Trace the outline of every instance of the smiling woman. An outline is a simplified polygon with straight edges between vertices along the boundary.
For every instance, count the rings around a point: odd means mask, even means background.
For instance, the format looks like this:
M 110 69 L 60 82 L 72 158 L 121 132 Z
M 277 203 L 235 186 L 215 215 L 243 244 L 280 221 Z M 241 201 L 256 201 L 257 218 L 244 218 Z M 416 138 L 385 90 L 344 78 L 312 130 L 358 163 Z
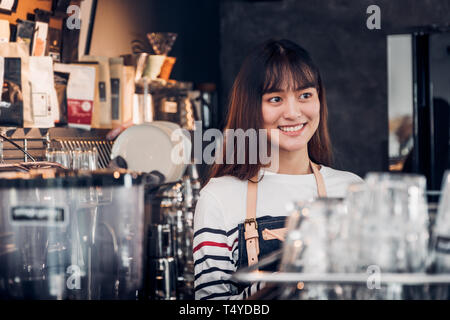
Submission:
M 194 219 L 195 294 L 197 299 L 244 299 L 260 288 L 260 283 L 245 287 L 230 281 L 231 274 L 241 267 L 257 263 L 258 259 L 279 248 L 284 238 L 286 214 L 285 205 L 294 200 L 306 200 L 316 197 L 343 197 L 349 184 L 363 181 L 359 177 L 349 172 L 338 171 L 329 167 L 331 163 L 331 148 L 327 125 L 327 108 L 325 92 L 319 72 L 306 50 L 288 40 L 269 40 L 253 50 L 245 60 L 232 88 L 229 112 L 226 130 L 265 130 L 270 146 L 276 145 L 278 152 L 276 166 L 248 161 L 243 163 L 220 161 L 213 166 L 210 180 L 202 190 L 196 208 Z M 249 145 L 255 140 L 249 139 L 245 151 L 247 160 L 251 158 L 248 151 L 255 150 L 261 145 L 258 140 L 257 147 Z M 237 154 L 237 146 L 225 140 L 223 148 L 232 147 Z M 276 271 L 276 265 L 271 265 L 266 270 Z
M 331 165 L 332 159 L 331 146 L 327 124 L 328 113 L 325 92 L 319 71 L 305 49 L 288 40 L 269 40 L 254 49 L 246 58 L 235 80 L 232 90 L 226 129 L 267 129 L 267 137 L 271 137 L 272 129 L 280 129 L 280 140 L 270 142 L 279 144 L 280 152 L 294 148 L 301 149 L 304 157 L 306 152 L 312 161 L 326 165 Z M 217 164 L 212 168 L 211 177 L 217 177 L 231 175 L 243 180 L 251 179 L 261 170 L 262 165 L 249 163 L 243 165 L 231 163 Z M 304 124 L 305 128 L 294 128 Z M 308 166 L 302 168 L 308 170 Z

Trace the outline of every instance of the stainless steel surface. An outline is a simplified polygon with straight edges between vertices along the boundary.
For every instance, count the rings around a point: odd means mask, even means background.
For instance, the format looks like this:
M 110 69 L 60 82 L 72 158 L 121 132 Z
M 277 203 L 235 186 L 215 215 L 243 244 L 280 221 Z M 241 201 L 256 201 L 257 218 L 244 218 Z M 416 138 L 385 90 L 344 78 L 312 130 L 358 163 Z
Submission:
M 296 283 L 300 282 L 323 283 L 358 284 L 367 284 L 370 279 L 371 274 L 367 273 L 329 273 L 325 274 L 317 273 L 285 272 L 268 272 L 257 270 L 274 262 L 281 258 L 282 254 L 282 249 L 262 259 L 256 264 L 250 267 L 242 268 L 233 274 L 232 279 L 238 282 L 245 283 L 261 282 L 274 283 Z M 399 284 L 408 285 L 431 284 L 450 284 L 450 274 L 436 274 L 414 273 L 380 273 L 379 278 L 380 284 Z
M 77 180 L 72 179 L 73 185 L 69 186 L 69 180 L 61 180 L 61 184 L 54 187 L 5 188 L 5 181 L 0 189 L 0 285 L 0 299 L 133 299 L 137 299 L 137 293 L 143 288 L 144 227 L 144 197 L 142 185 L 136 184 L 129 186 L 113 184 L 90 186 L 89 179 L 77 186 Z M 27 178 L 29 182 L 42 180 L 41 176 L 32 179 Z
M 164 258 L 150 259 L 149 266 L 149 270 L 152 275 L 151 282 L 150 286 L 152 289 L 149 294 L 149 298 L 153 300 L 177 300 L 177 277 L 176 279 L 177 271 L 176 260 L 171 257 Z
M 149 275 L 148 283 L 149 287 L 149 296 L 155 299 L 172 299 L 172 295 L 168 293 L 174 284 L 176 289 L 176 295 L 178 299 L 194 299 L 194 272 L 193 249 L 193 215 L 200 188 L 196 166 L 191 164 L 187 169 L 182 181 L 162 186 L 153 199 L 151 218 L 152 223 L 149 227 L 149 253 L 150 261 L 148 265 Z M 161 263 L 156 263 L 155 257 L 173 259 L 175 267 L 159 273 L 155 273 L 156 264 L 161 267 Z
M 164 225 L 160 224 L 153 224 L 149 226 L 148 234 L 149 232 L 149 242 L 148 257 L 152 258 L 173 257 L 174 251 L 172 239 L 172 230 L 169 224 Z

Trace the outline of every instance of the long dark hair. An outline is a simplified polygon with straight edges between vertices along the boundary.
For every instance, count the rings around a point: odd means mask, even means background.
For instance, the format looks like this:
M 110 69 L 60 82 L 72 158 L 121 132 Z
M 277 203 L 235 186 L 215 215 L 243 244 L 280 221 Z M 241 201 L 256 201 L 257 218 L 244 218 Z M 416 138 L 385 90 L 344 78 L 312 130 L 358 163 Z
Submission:
M 313 62 L 308 52 L 298 45 L 291 41 L 283 39 L 284 40 L 269 40 L 254 48 L 246 58 L 234 82 L 230 96 L 227 121 L 225 129 L 241 129 L 245 131 L 249 129 L 263 129 L 262 102 L 262 95 L 267 92 L 280 91 L 282 85 L 287 81 L 289 89 L 293 89 L 300 87 L 315 87 L 319 95 L 320 107 L 320 120 L 318 128 L 308 143 L 308 154 L 312 161 L 319 164 L 330 165 L 332 160 L 331 144 L 327 124 L 328 113 L 325 92 L 319 71 Z M 243 164 L 228 164 L 223 160 L 223 164 L 215 163 L 210 170 L 210 175 L 208 179 L 228 175 L 234 176 L 241 180 L 247 180 L 255 176 L 263 165 L 259 163 L 251 164 L 247 161 Z M 224 156 L 226 153 L 226 141 L 223 143 Z M 248 159 L 249 149 L 247 144 L 246 149 L 246 156 Z

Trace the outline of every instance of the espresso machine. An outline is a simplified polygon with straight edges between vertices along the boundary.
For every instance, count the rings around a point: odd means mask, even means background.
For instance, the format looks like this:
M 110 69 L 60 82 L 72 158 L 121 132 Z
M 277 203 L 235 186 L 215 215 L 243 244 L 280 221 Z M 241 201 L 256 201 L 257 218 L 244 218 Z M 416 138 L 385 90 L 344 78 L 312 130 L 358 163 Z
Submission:
M 59 170 L 32 170 L 28 172 L 7 172 L 0 175 L 0 299 L 35 299 L 102 300 L 107 299 L 134 300 L 140 298 L 144 291 L 144 279 L 146 258 L 145 251 L 145 243 L 144 186 L 148 187 L 159 184 L 159 178 L 150 174 L 139 174 L 118 170 L 102 170 L 91 172 L 79 172 Z
M 146 196 L 146 212 L 152 222 L 148 225 L 147 241 L 148 245 L 147 260 L 146 298 L 153 300 L 177 300 L 194 299 L 194 272 L 193 249 L 193 217 L 196 203 L 199 196 L 201 186 L 196 166 L 192 164 L 186 168 L 185 173 L 180 181 L 160 185 L 157 191 L 149 191 Z

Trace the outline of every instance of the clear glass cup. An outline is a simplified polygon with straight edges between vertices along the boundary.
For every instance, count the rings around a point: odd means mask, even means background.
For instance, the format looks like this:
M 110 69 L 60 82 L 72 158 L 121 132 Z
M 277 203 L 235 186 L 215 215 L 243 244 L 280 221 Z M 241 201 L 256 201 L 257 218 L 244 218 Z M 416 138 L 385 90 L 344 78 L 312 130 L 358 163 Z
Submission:
M 427 264 L 429 237 L 429 221 L 426 197 L 426 178 L 420 175 L 410 174 L 369 173 L 366 178 L 368 192 L 362 214 L 363 240 L 363 264 L 367 267 L 374 264 L 379 266 L 383 272 L 425 272 Z
M 425 272 L 429 263 L 429 221 L 426 197 L 426 180 L 424 176 L 407 174 L 369 173 L 364 183 L 353 184 L 349 186 L 344 200 L 326 199 L 290 204 L 290 217 L 287 224 L 288 230 L 284 244 L 280 272 L 331 273 L 354 273 L 370 275 L 369 270 L 376 268 L 382 273 L 420 273 Z M 303 299 L 423 299 L 428 297 L 426 290 L 412 286 L 405 287 L 398 284 L 381 285 L 370 289 L 368 284 L 352 285 L 311 284 L 302 284 L 302 291 L 291 287 L 283 291 L 285 299 L 288 295 Z
M 98 152 L 96 148 L 94 148 L 89 150 L 85 150 L 77 149 L 72 152 L 72 169 L 77 170 L 90 170 L 92 171 L 97 169 L 99 167 L 97 166 L 98 160 Z
M 64 149 L 62 150 L 50 150 L 46 152 L 46 157 L 47 161 L 51 162 L 58 163 L 67 168 L 71 168 L 71 155 L 70 151 Z
M 359 263 L 358 268 L 362 271 L 376 268 L 382 273 L 421 273 L 426 271 L 429 259 L 428 253 L 429 239 L 429 221 L 426 194 L 426 178 L 420 175 L 412 174 L 370 173 L 366 177 L 367 189 L 361 206 L 360 223 L 361 229 L 360 238 Z M 392 299 L 417 298 L 418 292 L 398 284 L 390 284 L 373 291 L 361 290 L 363 295 L 358 298 Z
M 433 258 L 436 272 L 441 273 L 450 273 L 450 171 L 447 171 L 444 176 L 438 210 L 436 218 L 436 222 L 433 229 Z
M 349 250 L 350 222 L 345 202 L 341 199 L 321 198 L 313 201 L 299 202 L 291 205 L 290 214 L 287 225 L 288 229 L 283 247 L 283 254 L 280 266 L 280 272 L 325 273 L 335 273 L 348 272 L 352 267 L 353 258 L 349 258 L 353 253 Z M 321 284 L 306 284 L 299 293 L 303 299 L 327 299 L 331 298 L 342 299 L 346 298 L 348 294 L 347 289 L 340 286 L 332 286 Z

